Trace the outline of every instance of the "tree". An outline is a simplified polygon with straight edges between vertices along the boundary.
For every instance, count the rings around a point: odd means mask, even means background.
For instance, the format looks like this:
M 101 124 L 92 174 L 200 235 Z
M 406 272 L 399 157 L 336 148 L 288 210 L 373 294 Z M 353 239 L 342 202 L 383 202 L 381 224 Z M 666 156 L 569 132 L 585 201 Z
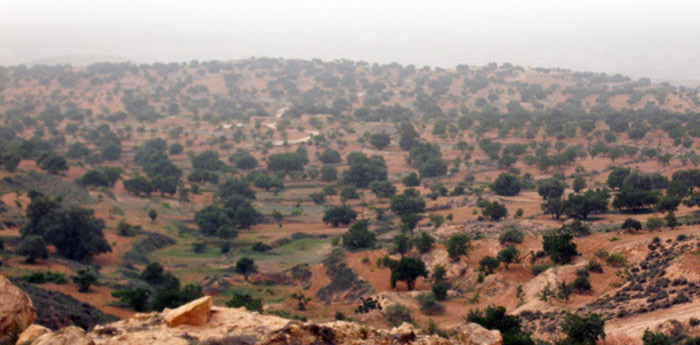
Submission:
M 370 135 L 369 141 L 371 145 L 378 149 L 379 150 L 381 150 L 390 145 L 391 141 L 391 137 L 387 134 L 383 133 L 377 133 Z
M 343 181 L 347 184 L 353 185 L 358 188 L 366 188 L 374 181 L 383 181 L 387 180 L 387 176 L 388 170 L 383 157 L 376 155 L 369 157 L 360 152 L 352 152 L 347 156 L 346 161 L 348 162 L 349 168 L 343 172 Z
M 138 196 L 142 193 L 149 197 L 153 190 L 151 182 L 148 178 L 137 174 L 132 178 L 124 181 L 124 187 L 126 191 L 135 195 Z
M 364 249 L 369 248 L 373 248 L 375 244 L 376 240 L 376 234 L 368 229 L 368 220 L 360 220 L 353 224 L 348 231 L 344 234 L 342 238 L 342 242 L 344 247 L 350 250 Z
M 412 291 L 414 289 L 417 278 L 423 276 L 421 277 L 427 278 L 428 272 L 423 261 L 419 258 L 403 257 L 392 270 L 391 275 L 391 287 L 395 289 L 397 281 L 402 281 L 406 283 L 408 291 Z
M 68 167 L 66 159 L 52 151 L 41 154 L 37 159 L 37 163 L 41 169 L 48 171 L 50 174 L 55 175 L 63 171 L 67 171 Z
M 325 182 L 329 182 L 336 181 L 337 179 L 337 169 L 333 166 L 325 165 L 321 167 L 320 171 L 321 181 Z
M 669 212 L 675 212 L 680 204 L 681 199 L 676 197 L 667 195 L 663 197 L 658 201 L 656 205 L 656 209 L 660 212 L 664 213 Z
M 78 292 L 84 293 L 89 292 L 91 285 L 95 285 L 97 283 L 98 279 L 97 273 L 91 268 L 88 268 L 79 270 L 77 276 L 72 277 L 73 282 L 78 286 Z
M 638 220 L 631 218 L 627 218 L 623 224 L 622 224 L 621 228 L 628 231 L 629 232 L 637 231 L 642 229 L 642 224 Z
M 674 229 L 677 225 L 678 227 L 678 222 L 674 212 L 668 212 L 664 219 L 665 220 L 668 227 L 672 229 Z
M 417 214 L 422 213 L 425 207 L 425 201 L 418 196 L 407 195 L 405 190 L 404 193 L 396 196 L 392 197 L 390 204 L 390 208 L 395 214 L 400 216 L 408 214 Z
M 587 185 L 585 180 L 583 177 L 579 176 L 580 177 L 576 177 L 573 183 L 573 188 L 576 193 L 578 193 L 582 191 Z
M 9 152 L 2 154 L 0 161 L 2 161 L 3 167 L 3 168 L 9 172 L 14 172 L 16 168 L 19 164 L 21 161 L 21 157 L 17 154 L 13 152 Z
M 36 235 L 32 235 L 24 238 L 22 240 L 19 244 L 16 249 L 16 254 L 24 256 L 27 263 L 31 264 L 35 263 L 36 259 L 44 259 L 48 258 L 49 251 L 48 253 L 47 245 L 42 236 Z
M 497 202 L 498 201 L 489 202 L 487 201 L 482 211 L 483 216 L 497 222 L 501 219 L 507 217 L 508 211 L 505 205 Z
M 482 258 L 479 262 L 479 264 L 481 271 L 485 272 L 487 275 L 493 273 L 494 270 L 500 265 L 500 261 L 496 258 L 488 255 Z
M 506 196 L 512 196 L 516 195 L 520 192 L 521 188 L 521 184 L 520 179 L 516 176 L 511 174 L 505 173 L 501 173 L 496 179 L 492 185 L 491 184 L 491 189 L 499 195 Z
M 421 181 L 419 177 L 415 172 L 411 172 L 402 179 L 402 183 L 407 187 L 415 187 L 420 185 Z
M 564 334 L 567 334 L 566 344 L 585 345 L 595 345 L 598 339 L 605 339 L 606 335 L 604 329 L 604 320 L 597 314 L 591 314 L 587 316 L 582 316 L 575 314 L 568 313 L 561 327 Z
M 397 235 L 393 239 L 394 248 L 393 246 L 393 252 L 401 255 L 403 258 L 405 254 L 410 251 L 413 244 L 409 238 L 409 237 L 402 233 Z
M 224 163 L 219 160 L 219 156 L 218 152 L 211 150 L 206 150 L 196 155 L 192 156 L 191 161 L 193 169 L 198 169 L 206 171 L 217 171 L 224 167 Z
M 550 214 L 555 219 L 559 219 L 561 215 L 565 213 L 565 202 L 558 198 L 551 198 L 547 200 L 542 204 L 541 203 L 541 208 L 544 214 Z
M 608 176 L 607 183 L 610 188 L 615 189 L 620 189 L 623 187 L 624 181 L 631 172 L 631 168 L 620 167 L 616 167 Z
M 273 210 L 272 215 L 272 217 L 274 220 L 278 225 L 281 228 L 285 217 L 284 216 L 282 213 L 277 210 Z
M 341 156 L 338 151 L 331 149 L 325 149 L 324 151 L 319 154 L 319 160 L 325 164 L 337 164 L 342 162 L 342 160 Z
M 548 179 L 539 181 L 537 189 L 538 193 L 544 200 L 555 199 L 559 198 L 563 195 L 565 187 L 563 182 L 558 178 Z
M 249 274 L 257 273 L 257 267 L 253 259 L 244 257 L 236 261 L 235 272 L 243 275 L 245 281 L 248 281 Z
M 396 192 L 396 188 L 391 182 L 387 181 L 375 181 L 370 184 L 370 188 L 372 192 L 379 198 L 390 198 L 394 196 Z
M 577 219 L 587 219 L 588 215 L 595 213 L 603 213 L 607 212 L 608 206 L 608 202 L 610 195 L 607 189 L 588 190 L 584 193 L 579 195 L 575 194 L 569 194 L 568 200 L 565 201 L 563 205 L 563 209 L 568 216 Z
M 428 233 L 426 231 L 422 231 L 420 235 L 419 235 L 414 239 L 415 245 L 415 246 L 421 254 L 429 253 L 432 248 L 435 241 L 434 237 L 433 237 Z
M 357 212 L 349 205 L 342 205 L 340 206 L 332 206 L 326 209 L 322 218 L 323 222 L 327 224 L 332 224 L 335 228 L 341 224 L 348 225 L 354 221 L 357 217 Z
M 471 251 L 473 247 L 471 241 L 471 237 L 467 234 L 454 234 L 448 239 L 447 244 L 447 249 L 448 255 L 452 261 L 459 261 L 460 256 L 468 256 L 469 251 Z
M 20 231 L 23 238 L 34 235 L 41 236 L 47 244 L 53 245 L 60 256 L 74 260 L 87 262 L 95 255 L 111 251 L 111 247 L 105 239 L 103 231 L 105 224 L 103 220 L 94 217 L 94 211 L 71 205 L 63 205 L 42 195 L 35 195 L 26 210 L 27 223 Z
M 573 236 L 570 232 L 559 229 L 547 233 L 543 235 L 543 250 L 551 259 L 554 263 L 561 264 L 566 264 L 572 261 L 575 256 L 579 255 L 576 244 L 573 241 Z
M 158 215 L 156 210 L 152 209 L 148 211 L 148 217 L 150 218 L 152 222 L 154 222 Z
M 234 164 L 239 169 L 243 170 L 247 170 L 254 169 L 258 163 L 256 159 L 247 151 L 243 149 L 239 148 L 236 152 L 229 156 L 228 161 Z
M 642 339 L 644 345 L 673 345 L 674 343 L 669 336 L 661 332 L 653 332 L 647 328 L 644 333 Z
M 194 219 L 199 228 L 200 233 L 205 236 L 234 237 L 236 233 L 234 225 L 224 210 L 224 209 L 215 205 L 210 205 L 205 207 L 196 213 Z
M 519 251 L 514 245 L 510 245 L 503 249 L 499 252 L 497 256 L 498 260 L 503 263 L 506 270 L 508 270 L 508 266 L 512 263 L 519 262 Z

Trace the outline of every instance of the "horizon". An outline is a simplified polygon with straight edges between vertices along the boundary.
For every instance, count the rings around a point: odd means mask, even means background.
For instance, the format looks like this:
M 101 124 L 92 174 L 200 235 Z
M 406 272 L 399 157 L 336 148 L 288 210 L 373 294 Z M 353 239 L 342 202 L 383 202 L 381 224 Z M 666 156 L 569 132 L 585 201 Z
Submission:
M 0 30 L 11 34 L 0 37 L 0 44 L 8 48 L 0 52 L 0 65 L 14 65 L 63 56 L 113 56 L 140 63 L 177 62 L 196 60 L 235 60 L 257 57 L 363 61 L 449 68 L 462 64 L 482 66 L 490 62 L 505 63 L 527 67 L 542 67 L 625 75 L 634 78 L 647 77 L 657 82 L 664 81 L 688 85 L 700 83 L 699 45 L 693 43 L 699 41 L 700 4 L 687 1 L 655 2 L 640 4 L 626 0 L 607 3 L 602 1 L 561 3 L 543 0 L 523 4 L 509 0 L 487 3 L 452 4 L 448 1 L 433 1 L 430 6 L 386 0 L 377 4 L 367 1 L 342 4 L 309 0 L 291 4 L 275 1 L 235 4 L 212 0 L 191 4 L 185 1 L 150 1 L 146 3 L 106 1 L 95 4 L 76 0 L 54 3 L 43 0 L 10 3 L 0 16 Z

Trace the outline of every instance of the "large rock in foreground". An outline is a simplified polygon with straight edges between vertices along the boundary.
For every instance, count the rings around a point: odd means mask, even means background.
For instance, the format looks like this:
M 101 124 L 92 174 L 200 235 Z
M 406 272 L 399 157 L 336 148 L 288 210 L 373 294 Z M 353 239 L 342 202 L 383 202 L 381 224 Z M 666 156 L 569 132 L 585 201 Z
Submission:
M 23 291 L 14 285 L 6 278 L 0 275 L 0 335 L 12 331 L 16 331 L 21 332 L 29 326 L 36 318 L 36 310 L 29 296 Z
M 172 310 L 164 310 L 163 315 L 164 319 L 168 326 L 173 327 L 185 324 L 188 325 L 201 325 L 207 322 L 210 316 L 212 305 L 212 300 L 210 296 L 206 296 Z

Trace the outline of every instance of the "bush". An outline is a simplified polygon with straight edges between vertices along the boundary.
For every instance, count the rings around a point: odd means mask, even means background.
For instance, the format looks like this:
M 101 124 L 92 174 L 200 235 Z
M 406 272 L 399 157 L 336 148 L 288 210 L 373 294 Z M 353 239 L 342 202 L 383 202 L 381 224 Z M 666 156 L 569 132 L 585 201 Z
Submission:
M 271 246 L 259 241 L 255 241 L 251 246 L 251 249 L 252 251 L 261 253 L 266 252 L 272 249 L 272 247 Z
M 332 224 L 335 228 L 341 224 L 347 225 L 353 222 L 357 217 L 357 212 L 353 210 L 352 206 L 348 205 L 344 205 L 340 206 L 333 206 L 328 208 L 325 212 L 322 221 L 327 224 Z
M 614 267 L 622 267 L 626 265 L 626 257 L 621 253 L 614 253 L 609 256 L 606 260 L 607 263 Z
M 573 288 L 580 293 L 583 292 L 587 292 L 592 290 L 592 287 L 588 275 L 578 275 L 577 277 L 572 284 Z
M 550 268 L 550 266 L 549 265 L 539 264 L 537 265 L 533 265 L 531 268 L 531 272 L 533 276 L 536 276 Z
M 342 237 L 342 242 L 344 247 L 350 250 L 364 249 L 369 248 L 373 248 L 375 244 L 376 240 L 376 234 L 368 229 L 368 220 L 361 220 L 353 224 L 350 228 Z
M 506 196 L 512 196 L 516 195 L 520 192 L 521 188 L 521 183 L 520 179 L 516 176 L 511 174 L 505 173 L 501 173 L 496 179 L 492 185 L 491 184 L 491 189 L 499 195 Z
M 658 217 L 650 217 L 646 222 L 646 229 L 650 231 L 656 230 L 664 226 L 665 222 L 664 224 L 664 220 Z
M 410 309 L 403 305 L 398 303 L 386 307 L 384 314 L 384 317 L 388 323 L 394 326 L 398 326 L 404 322 L 412 322 L 412 318 Z
M 655 332 L 657 333 L 651 331 L 647 328 L 644 333 L 642 339 L 644 345 L 673 345 L 673 342 L 669 336 L 661 332 Z
M 263 304 L 261 299 L 252 297 L 249 293 L 246 293 L 235 291 L 232 296 L 226 303 L 226 307 L 237 308 L 244 307 L 251 311 L 262 311 Z
M 600 263 L 596 260 L 592 260 L 587 264 L 586 268 L 588 271 L 596 273 L 603 273 L 603 267 L 601 263 Z
M 427 315 L 436 315 L 444 313 L 445 307 L 443 303 L 438 302 L 434 294 L 430 293 L 422 293 L 416 298 L 419 304 L 421 312 Z
M 601 259 L 606 259 L 609 255 L 609 253 L 604 249 L 599 249 L 595 251 L 594 256 Z

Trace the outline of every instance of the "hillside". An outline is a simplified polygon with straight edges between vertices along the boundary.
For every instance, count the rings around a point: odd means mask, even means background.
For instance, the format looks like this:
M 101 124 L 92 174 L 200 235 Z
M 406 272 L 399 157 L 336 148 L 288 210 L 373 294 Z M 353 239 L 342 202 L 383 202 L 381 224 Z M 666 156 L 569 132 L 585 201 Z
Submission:
M 349 319 L 374 328 L 398 326 L 401 320 L 410 320 L 416 328 L 451 338 L 471 311 L 498 305 L 519 318 L 523 331 L 537 339 L 556 341 L 570 313 L 599 316 L 605 323 L 605 344 L 640 343 L 646 328 L 668 332 L 672 324 L 678 342 L 698 333 L 700 232 L 698 212 L 700 111 L 699 90 L 621 76 L 494 64 L 446 69 L 346 61 L 257 59 L 226 62 L 215 61 L 161 64 L 99 63 L 83 67 L 37 65 L 0 67 L 0 205 L 1 273 L 98 308 L 75 316 L 86 327 L 85 317 L 112 315 L 126 320 L 138 312 L 160 312 L 208 294 L 217 306 L 245 307 L 282 318 L 318 322 Z M 415 272 L 410 280 L 398 273 L 402 268 Z M 87 291 L 79 291 L 81 281 L 88 281 Z

